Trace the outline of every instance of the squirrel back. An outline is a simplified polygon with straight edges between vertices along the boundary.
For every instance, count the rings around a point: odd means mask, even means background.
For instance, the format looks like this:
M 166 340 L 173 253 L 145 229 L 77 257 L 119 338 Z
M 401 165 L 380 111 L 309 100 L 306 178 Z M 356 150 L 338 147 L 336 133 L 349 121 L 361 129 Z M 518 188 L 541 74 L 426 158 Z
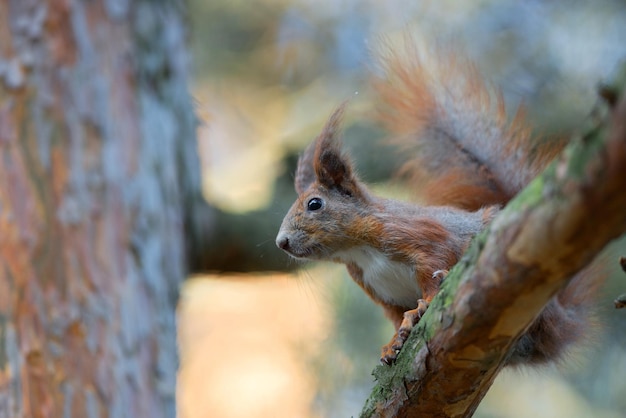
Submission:
M 405 164 L 403 171 L 411 177 L 411 183 L 417 185 L 425 203 L 433 205 L 450 205 L 469 210 L 475 210 L 488 205 L 504 205 L 534 178 L 558 154 L 565 144 L 563 140 L 533 138 L 522 107 L 518 108 L 511 121 L 507 116 L 504 99 L 500 91 L 485 81 L 473 62 L 453 49 L 432 51 L 417 48 L 413 42 L 406 40 L 403 48 L 382 47 L 379 60 L 382 71 L 372 82 L 380 100 L 380 115 L 401 146 L 417 146 L 418 150 L 410 153 L 415 157 Z

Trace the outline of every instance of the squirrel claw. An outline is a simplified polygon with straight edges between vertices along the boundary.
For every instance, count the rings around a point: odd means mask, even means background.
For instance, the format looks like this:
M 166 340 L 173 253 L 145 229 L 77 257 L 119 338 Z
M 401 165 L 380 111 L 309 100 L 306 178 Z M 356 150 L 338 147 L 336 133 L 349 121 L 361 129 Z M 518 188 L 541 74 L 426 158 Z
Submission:
M 399 350 L 397 350 L 392 347 L 392 343 L 390 341 L 390 343 L 384 346 L 383 346 L 381 354 L 380 363 L 386 365 L 391 366 L 395 361 Z

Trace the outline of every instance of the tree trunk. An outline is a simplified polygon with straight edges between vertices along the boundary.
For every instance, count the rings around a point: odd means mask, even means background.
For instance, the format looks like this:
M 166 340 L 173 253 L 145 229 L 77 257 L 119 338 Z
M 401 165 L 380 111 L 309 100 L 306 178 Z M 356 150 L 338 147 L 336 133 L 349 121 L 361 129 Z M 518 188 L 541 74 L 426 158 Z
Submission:
M 174 417 L 177 360 L 175 314 L 179 285 L 185 274 L 184 228 L 193 223 L 199 180 L 192 104 L 186 89 L 186 31 L 180 1 L 126 1 L 1 0 L 0 11 L 0 417 Z

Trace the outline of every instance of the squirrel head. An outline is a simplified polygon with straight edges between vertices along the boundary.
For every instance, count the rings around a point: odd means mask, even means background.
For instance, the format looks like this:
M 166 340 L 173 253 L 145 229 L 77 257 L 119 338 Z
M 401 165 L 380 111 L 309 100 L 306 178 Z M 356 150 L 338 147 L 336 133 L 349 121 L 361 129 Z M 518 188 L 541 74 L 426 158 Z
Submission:
M 313 143 L 309 145 L 299 159 L 295 177 L 295 186 L 298 196 L 283 221 L 276 239 L 276 245 L 295 258 L 324 259 L 332 258 L 337 251 L 348 249 L 360 234 L 355 232 L 366 213 L 369 199 L 365 188 L 356 176 L 349 158 L 342 150 L 340 140 L 340 126 L 345 104 L 334 111 L 320 134 Z

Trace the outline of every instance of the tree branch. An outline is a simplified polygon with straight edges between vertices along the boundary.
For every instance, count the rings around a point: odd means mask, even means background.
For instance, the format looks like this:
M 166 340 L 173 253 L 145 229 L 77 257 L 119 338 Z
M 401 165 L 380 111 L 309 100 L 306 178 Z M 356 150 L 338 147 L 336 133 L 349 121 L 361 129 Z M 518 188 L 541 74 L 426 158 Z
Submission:
M 477 238 L 466 255 L 450 273 L 441 290 L 418 325 L 414 329 L 393 367 L 379 366 L 374 372 L 378 382 L 364 408 L 361 416 L 430 416 L 434 417 L 469 416 L 474 412 L 518 339 L 559 289 L 563 287 L 573 275 L 583 268 L 612 240 L 626 232 L 626 100 L 619 90 L 623 88 L 616 89 L 616 106 L 599 125 L 586 136 L 574 141 L 555 162 L 504 209 L 485 232 Z

